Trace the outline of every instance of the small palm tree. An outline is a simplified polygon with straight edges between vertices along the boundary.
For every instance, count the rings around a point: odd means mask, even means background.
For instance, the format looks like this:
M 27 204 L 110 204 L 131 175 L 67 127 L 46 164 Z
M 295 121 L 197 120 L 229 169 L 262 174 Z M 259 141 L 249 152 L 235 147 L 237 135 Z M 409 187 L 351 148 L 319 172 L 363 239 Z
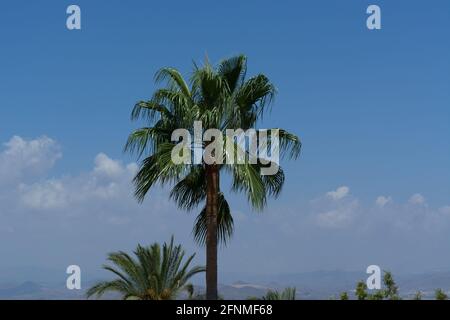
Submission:
M 421 291 L 418 291 L 414 294 L 413 299 L 414 300 L 422 300 L 422 296 L 423 296 Z
M 356 298 L 359 300 L 366 300 L 369 296 L 369 294 L 367 292 L 367 286 L 365 282 L 363 281 L 359 281 L 356 286 L 355 293 Z
M 342 292 L 340 295 L 340 300 L 349 300 L 349 297 L 347 292 Z
M 367 292 L 368 287 L 364 281 L 359 281 L 356 286 L 355 295 L 358 300 L 402 300 L 398 293 L 398 287 L 393 277 L 391 272 L 387 271 L 384 271 L 383 281 L 384 289 L 378 290 L 371 294 Z
M 436 290 L 435 291 L 435 299 L 438 300 L 448 300 L 448 296 L 442 289 L 438 289 Z
M 294 287 L 295 288 L 288 287 L 281 292 L 277 291 L 269 290 L 266 295 L 261 299 L 265 300 L 296 300 L 296 288 Z
M 399 300 L 400 298 L 398 294 L 398 287 L 395 282 L 393 278 L 392 273 L 388 271 L 385 271 L 383 278 L 383 282 L 385 286 L 384 295 L 385 298 L 391 300 Z
M 103 268 L 115 274 L 118 278 L 111 281 L 103 281 L 98 283 L 89 289 L 87 293 L 88 298 L 94 296 L 100 297 L 107 292 L 119 292 L 124 300 L 132 299 L 143 300 L 165 300 L 174 299 L 180 291 L 185 290 L 189 291 L 192 287 L 187 283 L 192 276 L 198 273 L 206 271 L 204 267 L 196 266 L 189 269 L 189 266 L 194 258 L 195 254 L 192 255 L 183 263 L 185 252 L 180 245 L 174 246 L 173 236 L 169 244 L 166 243 L 161 247 L 157 242 L 147 247 L 138 246 L 134 252 L 136 259 L 121 251 L 109 254 L 108 259 L 115 267 L 103 264 Z

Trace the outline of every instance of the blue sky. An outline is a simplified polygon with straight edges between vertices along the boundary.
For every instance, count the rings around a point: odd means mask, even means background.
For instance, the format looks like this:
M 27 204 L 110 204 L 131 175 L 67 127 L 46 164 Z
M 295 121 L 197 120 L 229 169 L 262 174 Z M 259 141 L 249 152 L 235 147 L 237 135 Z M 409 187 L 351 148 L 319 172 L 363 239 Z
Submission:
M 144 205 L 138 206 L 131 197 L 128 183 L 136 160 L 121 152 L 129 130 L 139 125 L 128 120 L 131 109 L 136 100 L 148 98 L 154 90 L 153 75 L 162 66 L 173 66 L 188 74 L 193 61 L 202 61 L 206 54 L 212 62 L 239 53 L 247 54 L 249 61 L 249 74 L 263 72 L 277 85 L 278 93 L 272 113 L 262 125 L 283 127 L 300 135 L 304 146 L 300 160 L 283 164 L 288 177 L 282 197 L 272 202 L 264 214 L 253 214 L 241 197 L 232 197 L 238 219 L 235 240 L 221 255 L 222 272 L 251 271 L 260 266 L 263 273 L 290 272 L 338 268 L 356 270 L 373 263 L 401 271 L 415 271 L 450 268 L 450 258 L 432 252 L 450 250 L 446 236 L 450 230 L 450 150 L 449 146 L 450 60 L 449 28 L 450 3 L 444 0 L 426 1 L 228 1 L 222 4 L 203 1 L 152 2 L 148 1 L 81 1 L 74 1 L 82 9 L 82 31 L 68 31 L 65 27 L 67 1 L 30 3 L 25 1 L 9 1 L 2 4 L 0 12 L 0 144 L 0 191 L 3 202 L 0 206 L 0 253 L 16 255 L 10 265 L 60 267 L 77 261 L 91 270 L 101 262 L 107 251 L 132 248 L 135 243 L 166 240 L 173 233 L 202 259 L 202 250 L 192 243 L 189 232 L 193 216 L 177 211 L 166 199 L 163 190 L 156 190 Z M 382 9 L 382 31 L 369 31 L 366 27 L 366 7 L 377 3 Z M 266 255 L 274 249 L 275 258 L 266 263 Z M 39 254 L 29 246 L 31 242 L 38 247 Z M 111 226 L 100 222 L 111 218 Z

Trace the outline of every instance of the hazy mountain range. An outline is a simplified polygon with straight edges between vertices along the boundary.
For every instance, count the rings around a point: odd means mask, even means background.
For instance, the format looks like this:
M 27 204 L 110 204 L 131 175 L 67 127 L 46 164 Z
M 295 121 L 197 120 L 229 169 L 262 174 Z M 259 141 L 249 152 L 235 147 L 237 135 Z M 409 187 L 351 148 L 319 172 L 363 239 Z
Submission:
M 356 282 L 367 278 L 366 273 L 343 271 L 318 271 L 293 274 L 284 274 L 260 276 L 252 275 L 224 274 L 222 278 L 222 283 L 219 287 L 220 296 L 226 299 L 245 299 L 249 297 L 261 297 L 270 289 L 282 289 L 288 286 L 297 287 L 297 295 L 299 299 L 327 299 L 338 297 L 339 293 L 346 291 L 352 296 Z M 82 290 L 68 290 L 65 286 L 65 275 L 61 275 L 61 280 L 54 281 L 47 272 L 49 270 L 34 270 L 29 274 L 31 280 L 21 281 L 16 277 L 4 278 L 9 275 L 7 271 L 1 273 L 0 282 L 0 299 L 85 299 L 85 289 L 91 286 L 96 280 L 92 279 L 84 282 Z M 407 298 L 412 296 L 416 291 L 420 290 L 425 298 L 432 298 L 435 289 L 440 288 L 446 291 L 450 291 L 450 272 L 432 272 L 421 274 L 394 275 L 402 297 Z M 196 291 L 201 294 L 204 288 L 197 284 Z M 112 294 L 105 297 L 107 299 L 117 299 L 117 295 Z

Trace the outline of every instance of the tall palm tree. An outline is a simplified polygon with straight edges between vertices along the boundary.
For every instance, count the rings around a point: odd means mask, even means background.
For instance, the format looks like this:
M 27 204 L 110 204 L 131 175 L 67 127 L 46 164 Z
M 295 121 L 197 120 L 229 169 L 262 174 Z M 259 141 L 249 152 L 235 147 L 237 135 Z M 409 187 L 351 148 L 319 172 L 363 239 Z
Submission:
M 257 162 L 230 165 L 217 161 L 208 163 L 203 160 L 200 164 L 190 163 L 175 164 L 170 158 L 176 142 L 171 141 L 172 131 L 183 128 L 194 134 L 194 121 L 201 121 L 203 132 L 209 129 L 218 129 L 224 133 L 225 140 L 231 144 L 235 151 L 242 149 L 242 144 L 226 137 L 226 129 L 243 129 L 256 128 L 257 122 L 263 115 L 275 94 L 275 88 L 266 76 L 260 74 L 246 80 L 247 58 L 241 55 L 223 61 L 215 68 L 207 61 L 203 67 L 194 66 L 194 71 L 189 84 L 175 68 L 163 68 L 156 75 L 156 81 L 166 81 L 166 86 L 155 91 L 150 100 L 138 102 L 133 110 L 132 119 L 145 118 L 149 123 L 148 127 L 141 128 L 130 134 L 125 150 L 136 153 L 139 157 L 146 153 L 134 181 L 138 200 L 143 201 L 150 188 L 158 182 L 163 185 L 168 183 L 173 185 L 170 195 L 176 202 L 180 208 L 191 210 L 205 203 L 197 219 L 193 230 L 195 239 L 206 246 L 206 299 L 217 299 L 217 247 L 219 241 L 227 242 L 233 231 L 233 222 L 229 206 L 220 187 L 220 171 L 226 171 L 232 175 L 232 191 L 246 194 L 249 201 L 255 209 L 262 210 L 266 204 L 268 196 L 277 196 L 281 191 L 285 178 L 281 167 L 275 175 L 261 175 L 260 170 L 271 165 L 256 155 L 243 150 L 246 159 L 256 156 Z M 284 130 L 277 128 L 278 132 L 280 152 L 294 158 L 299 155 L 301 146 L 298 137 Z M 229 150 L 224 150 L 223 157 L 230 157 Z M 206 148 L 211 142 L 204 142 L 199 147 Z M 193 150 L 199 146 L 194 144 Z
M 190 278 L 197 273 L 204 272 L 206 268 L 198 266 L 189 268 L 195 254 L 189 257 L 183 262 L 185 252 L 180 245 L 174 246 L 173 236 L 169 244 L 165 243 L 162 247 L 157 243 L 147 247 L 138 246 L 134 252 L 136 259 L 121 251 L 109 254 L 108 259 L 114 266 L 104 265 L 103 268 L 111 272 L 119 278 L 111 281 L 103 281 L 98 283 L 89 289 L 87 293 L 88 297 L 95 296 L 99 297 L 108 292 L 117 292 L 121 294 L 123 299 L 156 300 L 162 300 L 175 299 L 178 293 L 183 290 L 190 291 L 192 286 L 187 283 Z

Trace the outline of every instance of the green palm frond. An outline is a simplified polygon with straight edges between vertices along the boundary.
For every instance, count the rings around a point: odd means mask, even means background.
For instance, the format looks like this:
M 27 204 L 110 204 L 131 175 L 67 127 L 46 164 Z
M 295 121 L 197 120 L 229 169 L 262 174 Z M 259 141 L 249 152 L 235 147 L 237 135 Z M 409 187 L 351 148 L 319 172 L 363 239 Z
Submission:
M 244 129 L 250 128 L 254 126 L 258 117 L 262 116 L 275 97 L 276 91 L 275 87 L 265 75 L 258 75 L 251 78 L 244 83 L 234 95 L 235 104 L 236 106 L 235 115 L 238 119 L 233 123 Z
M 173 187 L 170 194 L 170 198 L 174 200 L 180 208 L 189 210 L 198 206 L 206 197 L 206 173 L 203 166 L 193 166 L 188 174 Z
M 280 166 L 277 173 L 273 175 L 266 175 L 262 176 L 263 183 L 265 187 L 267 194 L 276 198 L 281 192 L 284 184 L 285 178 L 284 172 Z
M 170 140 L 172 132 L 156 127 L 145 127 L 136 130 L 131 133 L 124 148 L 124 151 L 132 153 L 137 154 L 139 158 L 146 152 L 149 153 L 153 153 L 157 148 L 159 144 L 166 142 L 168 143 Z
M 158 182 L 162 185 L 167 183 L 176 181 L 185 173 L 188 168 L 186 165 L 180 164 L 176 164 L 172 162 L 172 151 L 175 145 L 172 143 L 163 143 L 158 146 L 158 150 L 153 154 L 143 160 L 137 173 L 133 180 L 136 187 L 135 195 L 138 200 L 142 202 L 150 188 Z
M 87 297 L 92 297 L 94 296 L 99 297 L 103 296 L 106 292 L 117 292 L 121 294 L 124 300 L 129 299 L 132 295 L 137 297 L 139 293 L 135 292 L 133 287 L 130 286 L 121 280 L 114 280 L 112 281 L 106 281 L 100 282 L 90 288 L 87 292 Z
M 247 198 L 251 205 L 257 210 L 261 210 L 266 205 L 267 197 L 267 191 L 266 186 L 264 183 L 263 177 L 260 173 L 260 165 L 246 163 L 244 164 L 233 165 L 231 169 L 233 177 L 232 188 L 233 191 L 238 193 L 243 192 L 247 194 Z
M 233 234 L 234 230 L 234 222 L 229 205 L 225 198 L 223 193 L 219 193 L 218 203 L 219 203 L 218 213 L 217 220 L 217 236 L 219 243 L 226 245 L 229 240 Z M 207 222 L 206 207 L 202 209 L 202 210 L 196 219 L 193 230 L 194 239 L 198 244 L 202 245 L 206 245 L 207 227 Z
M 103 281 L 98 283 L 89 289 L 87 293 L 88 297 L 100 297 L 107 292 L 115 292 L 120 293 L 123 299 L 156 300 L 160 300 L 175 299 L 178 294 L 183 290 L 189 288 L 188 283 L 189 279 L 196 274 L 205 271 L 205 268 L 198 266 L 190 267 L 195 255 L 191 255 L 185 259 L 185 252 L 180 245 L 174 245 L 174 240 L 172 236 L 170 243 L 164 243 L 162 247 L 156 243 L 148 247 L 138 246 L 134 253 L 136 259 L 124 252 L 118 252 L 109 254 L 108 259 L 114 266 L 104 265 L 104 269 L 114 274 L 118 278 L 111 281 Z
M 154 101 L 150 100 L 151 101 L 141 101 L 137 103 L 134 107 L 132 111 L 131 118 L 132 120 L 136 120 L 142 118 L 151 121 L 153 121 L 162 117 L 166 117 L 171 118 L 173 116 L 169 110 L 165 106 Z
M 189 97 L 191 96 L 191 92 L 188 85 L 179 71 L 173 68 L 162 68 L 157 72 L 155 76 L 155 80 L 156 82 L 160 82 L 165 80 L 169 82 L 169 87 L 178 88 L 185 96 Z
M 244 81 L 247 69 L 247 59 L 245 55 L 241 55 L 234 57 L 221 61 L 217 67 L 217 71 L 220 76 L 226 79 L 230 92 L 234 91 L 242 85 Z
M 287 157 L 292 159 L 296 159 L 300 154 L 302 145 L 300 139 L 295 135 L 283 129 L 277 128 L 273 128 L 271 129 L 263 130 L 267 132 L 266 134 L 267 142 L 260 144 L 268 148 L 272 142 L 272 136 L 271 132 L 275 132 L 278 134 L 274 135 L 279 139 L 279 147 L 280 157 Z M 260 134 L 261 130 L 258 130 L 258 135 Z

